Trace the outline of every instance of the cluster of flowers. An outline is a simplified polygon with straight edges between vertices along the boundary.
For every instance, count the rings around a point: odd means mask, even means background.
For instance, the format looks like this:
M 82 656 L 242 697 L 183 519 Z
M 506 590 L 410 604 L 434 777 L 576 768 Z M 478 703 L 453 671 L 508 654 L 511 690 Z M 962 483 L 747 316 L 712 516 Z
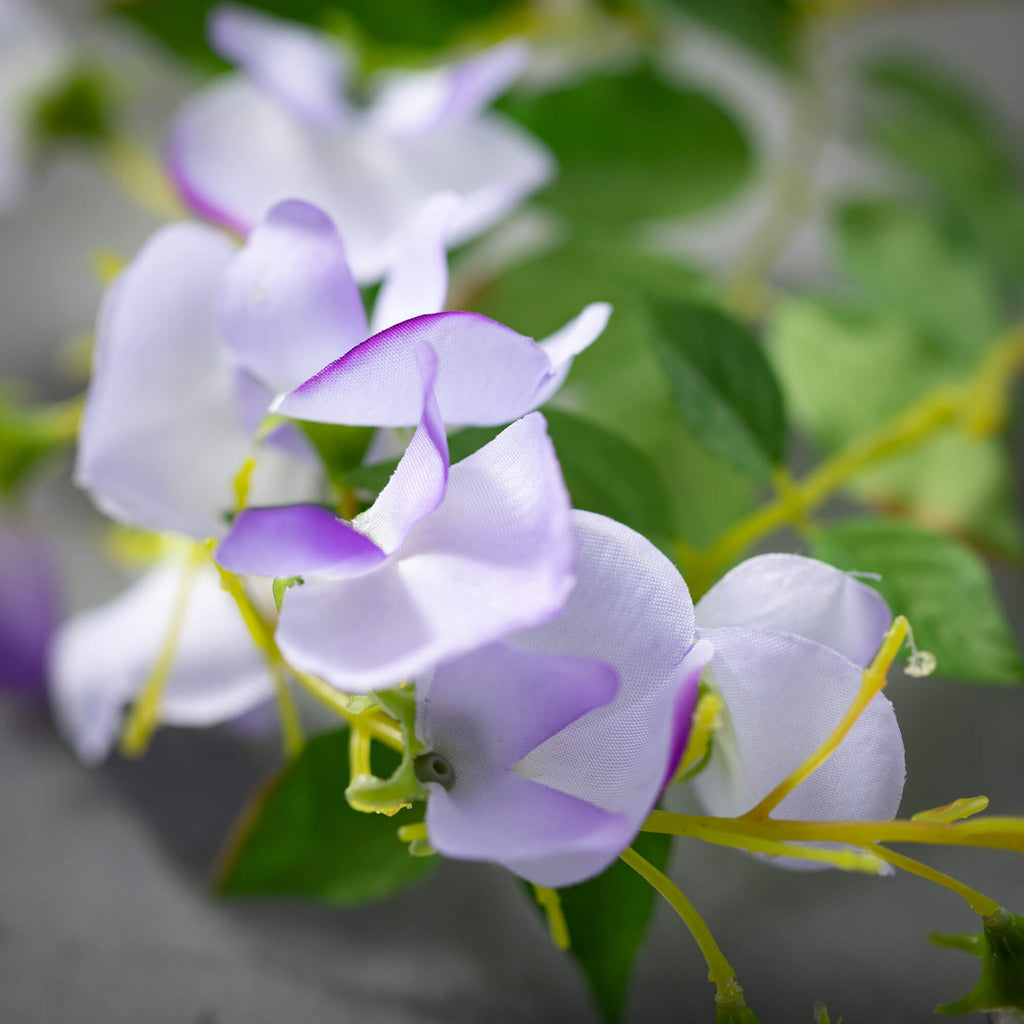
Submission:
M 695 605 L 677 569 L 651 542 L 620 523 L 572 508 L 540 407 L 558 391 L 576 356 L 599 337 L 612 310 L 597 302 L 541 343 L 476 313 L 445 311 L 448 247 L 492 222 L 548 174 L 544 153 L 480 109 L 517 71 L 521 54 L 506 46 L 460 66 L 384 82 L 374 107 L 359 111 L 339 100 L 345 69 L 335 51 L 314 35 L 228 7 L 214 20 L 214 39 L 246 72 L 196 99 L 181 113 L 172 136 L 170 168 L 196 210 L 245 237 L 242 247 L 217 228 L 187 221 L 160 229 L 109 288 L 99 316 L 94 371 L 81 429 L 76 477 L 102 510 L 121 523 L 188 539 L 114 603 L 69 620 L 53 647 L 52 690 L 59 723 L 83 761 L 101 761 L 116 741 L 124 707 L 136 700 L 175 620 L 176 643 L 160 700 L 162 722 L 202 726 L 234 718 L 272 697 L 275 682 L 211 562 L 195 560 L 197 544 L 216 538 L 215 560 L 226 573 L 286 580 L 275 640 L 290 666 L 353 695 L 414 683 L 416 764 L 430 845 L 448 857 L 496 861 L 539 885 L 563 886 L 600 873 L 628 846 L 680 766 L 702 680 L 725 702 L 711 757 L 694 786 L 711 813 L 730 817 L 751 808 L 818 748 L 845 714 L 890 623 L 889 608 L 872 588 L 820 562 L 790 555 L 762 555 L 735 568 Z M 832 757 L 779 805 L 787 819 L 892 819 L 904 786 L 903 746 L 891 704 L 877 693 Z M 392 446 L 415 429 L 390 480 L 370 507 L 349 521 L 324 504 L 324 467 L 296 421 L 375 427 Z M 451 466 L 446 430 L 508 425 L 472 456 Z M 369 319 L 357 285 L 384 276 Z M 459 155 L 458 174 L 440 166 L 443 153 Z M 481 158 L 464 158 L 469 139 Z

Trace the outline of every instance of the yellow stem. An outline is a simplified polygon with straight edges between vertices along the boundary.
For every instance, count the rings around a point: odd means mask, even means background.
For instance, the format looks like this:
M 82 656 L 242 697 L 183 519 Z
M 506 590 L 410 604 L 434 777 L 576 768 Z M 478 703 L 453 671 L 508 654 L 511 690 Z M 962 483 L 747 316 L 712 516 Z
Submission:
M 950 876 L 913 859 L 876 844 L 869 844 L 864 848 L 879 858 L 896 867 L 942 886 L 964 898 L 975 912 L 983 916 L 989 916 L 1001 908 L 999 903 Z
M 905 641 L 909 628 L 908 619 L 899 615 L 889 628 L 873 661 L 863 672 L 861 686 L 855 699 L 838 724 L 813 754 L 804 761 L 753 808 L 741 816 L 744 820 L 765 820 L 777 805 L 804 781 L 833 754 L 855 724 L 874 696 L 884 688 L 888 669 Z
M 397 724 L 386 716 L 370 712 L 364 712 L 358 715 L 348 710 L 349 696 L 316 677 L 293 669 L 294 676 L 309 694 L 351 724 L 359 720 L 360 727 L 378 741 L 398 752 L 404 752 L 405 746 L 401 731 Z
M 715 985 L 720 996 L 733 996 L 735 992 L 735 972 L 716 943 L 709 929 L 692 903 L 667 876 L 639 854 L 631 847 L 627 847 L 619 857 L 645 879 L 674 909 L 690 931 L 707 963 L 709 971 L 708 977 Z
M 358 721 L 352 723 L 350 730 L 349 742 L 350 776 L 353 781 L 360 776 L 368 776 L 372 774 L 370 757 L 372 737 L 369 732 L 365 731 Z
M 720 572 L 749 547 L 782 527 L 801 522 L 855 476 L 872 465 L 912 448 L 945 427 L 958 422 L 978 436 L 997 431 L 1005 418 L 1009 386 L 1024 364 L 1024 324 L 1015 324 L 990 350 L 974 375 L 963 387 L 941 385 L 876 431 L 856 441 L 829 458 L 801 480 L 791 482 L 777 498 L 731 528 L 706 550 L 696 552 L 681 543 L 676 545 L 676 555 L 687 568 L 689 585 L 695 597 L 704 592 Z
M 559 950 L 568 950 L 571 945 L 570 934 L 567 921 L 562 908 L 560 896 L 557 890 L 533 884 L 535 899 L 545 913 L 552 942 Z
M 722 818 L 653 811 L 643 826 L 644 831 L 700 838 L 723 833 L 782 841 L 811 842 L 837 842 L 861 847 L 873 843 L 903 842 L 996 849 L 1024 853 L 1024 818 L 991 816 L 950 823 L 901 819 L 886 821 L 804 821 L 773 819 L 758 821 L 741 818 Z
M 673 783 L 680 781 L 694 764 L 701 760 L 707 754 L 713 735 L 721 727 L 721 711 L 723 704 L 721 697 L 712 693 L 705 693 L 700 698 L 693 714 L 691 729 L 683 755 L 672 780 Z
M 108 143 L 101 155 L 101 163 L 105 171 L 111 178 L 138 206 L 162 220 L 176 220 L 187 216 L 187 212 L 177 198 L 160 164 L 146 149 L 133 139 L 122 135 Z
M 275 688 L 275 693 L 282 730 L 282 740 L 286 757 L 292 760 L 301 753 L 305 743 L 305 733 L 292 695 L 288 684 L 283 662 L 275 661 L 268 657 L 268 666 L 271 672 Z
M 197 545 L 190 552 L 183 563 L 177 591 L 162 644 L 155 663 L 130 711 L 121 735 L 119 748 L 124 757 L 138 758 L 144 754 L 158 725 L 160 706 L 168 678 L 173 667 L 175 655 L 183 627 L 194 582 L 205 555 L 204 549 Z

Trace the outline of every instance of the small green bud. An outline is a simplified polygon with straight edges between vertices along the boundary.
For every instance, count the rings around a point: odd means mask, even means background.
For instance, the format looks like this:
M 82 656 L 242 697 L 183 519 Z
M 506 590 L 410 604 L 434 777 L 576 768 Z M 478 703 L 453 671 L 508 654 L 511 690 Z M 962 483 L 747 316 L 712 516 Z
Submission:
M 278 613 L 280 613 L 283 600 L 286 590 L 294 586 L 302 585 L 304 581 L 301 577 L 279 577 L 274 579 L 272 587 L 273 591 L 273 596 Z
M 957 1015 L 978 1012 L 996 1012 L 1004 1014 L 1007 1020 L 1024 1020 L 1024 918 L 1001 909 L 983 919 L 984 929 L 981 933 L 966 935 L 930 935 L 929 940 L 939 946 L 963 950 L 978 955 L 982 962 L 981 978 L 975 987 L 959 1001 L 937 1007 L 937 1012 L 946 1015 Z

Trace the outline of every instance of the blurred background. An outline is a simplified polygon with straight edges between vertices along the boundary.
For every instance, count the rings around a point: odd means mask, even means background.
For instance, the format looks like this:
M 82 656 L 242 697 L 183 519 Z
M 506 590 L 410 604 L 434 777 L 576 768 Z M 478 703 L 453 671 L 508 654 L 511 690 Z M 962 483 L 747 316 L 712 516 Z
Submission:
M 713 458 L 667 410 L 670 395 L 644 340 L 637 291 L 721 296 L 758 326 L 794 416 L 791 463 L 798 470 L 917 396 L 932 381 L 962 377 L 963 364 L 917 342 L 919 330 L 994 333 L 1019 316 L 1024 270 L 1024 214 L 1017 176 L 1024 153 L 1024 5 L 1015 0 L 676 0 L 592 3 L 572 0 L 362 0 L 346 3 L 278 0 L 257 5 L 329 29 L 357 53 L 363 70 L 423 63 L 515 35 L 532 42 L 530 70 L 498 106 L 548 143 L 561 167 L 556 181 L 490 233 L 452 254 L 452 306 L 477 309 L 538 338 L 590 301 L 611 300 L 617 310 L 607 333 L 578 363 L 562 400 L 645 449 L 669 490 L 675 535 L 706 545 L 764 496 L 767 484 Z M 0 1020 L 16 1022 L 316 1022 L 598 1021 L 576 965 L 556 950 L 516 879 L 494 867 L 445 863 L 422 884 L 382 904 L 346 911 L 279 901 L 218 901 L 206 887 L 217 849 L 246 797 L 278 759 L 278 740 L 254 730 L 160 731 L 146 759 L 84 770 L 53 732 L 44 706 L 5 698 L 0 718 Z M 92 139 L 60 139 L 34 155 L 0 219 L 0 378 L 17 380 L 18 397 L 55 401 L 81 390 L 105 260 L 130 257 L 162 221 L 160 188 L 150 178 L 169 117 L 184 98 L 224 67 L 204 44 L 205 0 L 137 0 L 121 3 L 28 0 L 45 27 L 40 40 L 6 48 L 0 21 L 0 107 L 35 74 L 44 87 L 70 65 L 95 71 L 113 128 Z M 973 930 L 975 918 L 954 896 L 909 876 L 881 879 L 775 870 L 742 855 L 679 840 L 671 872 L 705 917 L 763 1022 L 812 1021 L 815 1000 L 848 1022 L 923 1022 L 976 981 L 976 961 L 927 945 L 926 933 Z M 956 535 L 987 556 L 1017 640 L 1024 634 L 1020 523 L 1024 429 L 1015 415 L 1007 443 L 953 443 L 871 475 L 834 505 L 839 513 L 865 504 Z M 904 814 L 983 792 L 997 813 L 1024 814 L 1024 707 L 1019 689 L 974 686 L 937 677 L 890 684 L 908 751 Z M 67 609 L 87 608 L 116 594 L 127 575 L 103 554 L 106 525 L 69 483 L 67 455 L 48 464 L 29 496 L 32 520 L 56 540 Z M 658 906 L 628 1000 L 628 1021 L 709 1021 L 712 991 L 695 945 L 667 907 Z M 1010 854 L 929 851 L 921 858 L 1024 910 L 1024 870 Z M 685 793 L 672 792 L 673 809 L 697 810 Z M 797 537 L 781 536 L 768 546 L 800 549 Z

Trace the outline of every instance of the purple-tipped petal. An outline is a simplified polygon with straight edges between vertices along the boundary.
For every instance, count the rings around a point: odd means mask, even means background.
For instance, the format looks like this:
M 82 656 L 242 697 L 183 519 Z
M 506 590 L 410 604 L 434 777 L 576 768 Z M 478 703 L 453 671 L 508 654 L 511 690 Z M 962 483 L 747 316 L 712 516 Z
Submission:
M 715 736 L 711 761 L 694 783 L 699 797 L 712 815 L 733 816 L 749 810 L 820 746 L 850 707 L 861 686 L 862 668 L 830 648 L 797 635 L 740 627 L 699 630 L 715 646 L 710 670 L 728 708 L 728 725 Z M 881 694 L 875 697 L 834 754 L 773 811 L 773 817 L 784 819 L 841 820 L 886 820 L 896 816 L 905 777 L 904 748 L 891 703 Z
M 290 506 L 247 509 L 239 514 L 227 536 L 217 548 L 216 556 L 218 563 L 231 572 L 272 577 L 287 577 L 311 574 L 340 578 L 362 575 L 381 563 L 385 556 L 377 545 L 326 508 L 315 505 Z
M 385 134 L 398 136 L 425 133 L 443 126 L 465 121 L 479 114 L 523 73 L 529 55 L 526 45 L 516 41 L 508 41 L 458 63 L 419 72 L 391 72 L 381 82 L 369 117 L 370 127 Z
M 364 340 L 368 331 L 362 301 L 347 264 L 344 245 L 329 217 L 308 203 L 291 200 L 277 204 L 256 228 L 241 251 L 231 260 L 224 278 L 220 307 L 220 323 L 225 339 L 242 364 L 275 393 L 290 390 Z
M 420 315 L 442 311 L 445 303 L 448 285 L 446 242 L 449 224 L 460 202 L 454 193 L 448 192 L 432 197 L 427 201 L 410 226 L 397 257 L 390 267 L 377 296 L 373 313 L 371 329 L 374 334 L 403 321 Z
M 73 617 L 59 630 L 51 652 L 51 695 L 58 726 L 81 760 L 94 765 L 110 752 L 120 731 L 123 710 L 138 694 L 158 660 L 178 595 L 184 568 L 180 559 L 160 565 L 109 604 Z M 160 719 L 167 724 L 202 726 L 229 720 L 259 705 L 273 695 L 273 684 L 260 653 L 252 641 L 231 598 L 221 588 L 215 571 L 203 568 L 196 577 L 189 598 L 186 616 L 160 707 Z
M 413 354 L 421 344 L 429 344 L 438 355 L 438 367 L 435 391 L 443 421 L 461 425 L 495 425 L 513 420 L 533 408 L 532 399 L 550 370 L 550 362 L 542 350 L 530 339 L 478 313 L 448 312 L 416 317 L 376 334 L 286 396 L 275 406 L 276 411 L 293 418 L 327 422 L 388 427 L 410 426 L 419 421 L 422 404 L 420 377 Z
M 575 541 L 572 535 L 569 501 L 543 418 L 536 414 L 512 425 L 478 452 L 452 467 L 444 503 L 412 529 L 402 546 L 378 569 L 355 580 L 316 582 L 290 591 L 284 601 L 277 636 L 282 649 L 292 663 L 350 691 L 365 691 L 393 684 L 423 672 L 441 662 L 556 615 L 574 584 Z
M 346 62 L 337 47 L 323 34 L 297 24 L 227 2 L 214 9 L 208 24 L 208 33 L 211 45 L 221 56 L 241 67 L 247 76 L 297 118 L 316 126 L 335 127 L 345 122 L 349 113 L 344 97 L 347 74 Z
M 234 251 L 231 243 L 215 230 L 181 222 L 159 230 L 106 292 L 98 320 L 94 368 L 79 438 L 76 480 L 106 513 L 123 522 L 154 530 L 167 530 L 203 538 L 223 532 L 223 513 L 233 508 L 232 479 L 249 452 L 250 440 L 244 428 L 235 370 L 221 340 L 215 317 L 217 290 L 222 273 Z
M 449 453 L 447 437 L 433 390 L 437 371 L 437 356 L 428 345 L 422 345 L 415 354 L 421 377 L 422 399 L 422 413 L 420 423 L 412 440 L 391 477 L 371 507 L 356 518 L 353 525 L 389 554 L 398 548 L 415 525 L 438 508 L 445 495 L 449 474 Z
M 48 645 L 62 615 L 63 606 L 62 591 L 53 551 L 43 538 L 25 529 L 0 521 L 0 692 L 13 692 L 26 697 L 41 696 L 45 690 Z
M 697 604 L 697 622 L 702 629 L 737 626 L 793 633 L 831 648 L 863 667 L 871 660 L 891 622 L 891 614 L 885 601 L 876 590 L 824 562 L 792 554 L 766 554 L 746 560 L 726 574 Z

